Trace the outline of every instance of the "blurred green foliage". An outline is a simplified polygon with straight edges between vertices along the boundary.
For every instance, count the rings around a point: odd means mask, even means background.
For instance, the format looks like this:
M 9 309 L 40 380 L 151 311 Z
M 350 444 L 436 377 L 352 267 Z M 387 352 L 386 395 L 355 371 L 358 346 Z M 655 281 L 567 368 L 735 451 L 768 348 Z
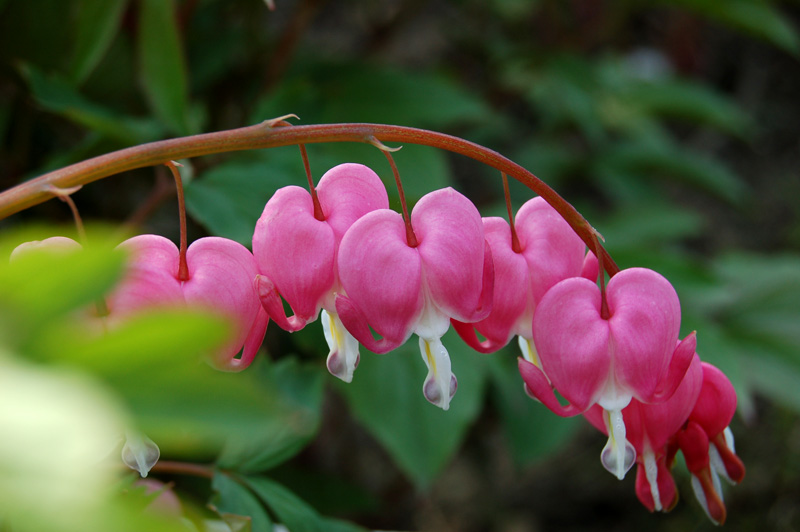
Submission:
M 270 14 L 259 0 L 74 0 L 0 1 L 0 181 L 5 187 L 42 172 L 115 149 L 163 138 L 245 125 L 293 112 L 307 123 L 371 121 L 429 128 L 455 134 L 497 149 L 537 174 L 575 203 L 606 238 L 609 250 L 622 267 L 647 266 L 664 273 L 675 285 L 683 302 L 684 333 L 697 329 L 700 356 L 724 369 L 738 388 L 742 413 L 752 416 L 756 392 L 800 412 L 800 335 L 800 262 L 796 248 L 780 254 L 726 250 L 713 211 L 741 213 L 758 189 L 704 142 L 707 137 L 745 151 L 759 134 L 759 124 L 731 93 L 683 67 L 669 40 L 693 42 L 702 31 L 738 32 L 798 57 L 798 33 L 777 3 L 758 0 L 702 0 L 563 3 L 552 0 L 462 0 L 436 3 L 441 12 L 425 10 L 425 2 L 373 3 L 276 0 L 278 11 Z M 74 311 L 95 301 L 116 282 L 122 258 L 99 245 L 65 258 L 56 269 L 36 258 L 0 267 L 0 344 L 16 361 L 36 362 L 44 381 L 61 366 L 79 370 L 118 402 L 132 424 L 156 439 L 170 458 L 213 460 L 213 480 L 200 490 L 230 530 L 266 530 L 276 521 L 292 530 L 350 530 L 349 525 L 325 519 L 285 486 L 266 476 L 308 447 L 321 430 L 326 394 L 335 393 L 417 488 L 429 491 L 483 414 L 499 418 L 505 446 L 519 466 L 534 464 L 565 445 L 579 425 L 555 418 L 523 395 L 511 347 L 491 358 L 470 352 L 452 335 L 446 339 L 461 386 L 449 412 L 438 412 L 418 394 L 424 370 L 412 343 L 383 358 L 365 353 L 352 385 L 335 384 L 324 372 L 324 342 L 317 326 L 276 342 L 282 347 L 241 375 L 222 375 L 193 362 L 223 331 L 205 315 L 171 314 L 143 317 L 103 337 L 88 336 L 76 323 Z M 195 175 L 186 190 L 189 212 L 201 229 L 248 244 L 262 207 L 277 187 L 304 182 L 303 167 L 295 147 L 193 160 Z M 395 157 L 411 202 L 437 187 L 454 186 L 469 194 L 486 215 L 504 213 L 500 181 L 494 172 L 428 148 L 406 145 Z M 318 179 L 330 166 L 347 161 L 367 163 L 384 178 L 396 208 L 392 176 L 382 154 L 368 145 L 309 145 L 312 174 Z M 75 197 L 85 214 L 123 219 L 149 196 L 111 189 L 103 199 L 83 191 Z M 662 40 L 643 37 L 642 20 L 659 19 Z M 128 530 L 118 523 L 129 509 L 114 506 L 104 529 Z M 531 195 L 517 184 L 511 194 L 517 207 Z M 1 257 L 23 236 L 5 237 Z M 167 522 L 152 530 L 181 530 L 183 525 Z M 53 209 L 35 211 L 58 218 Z

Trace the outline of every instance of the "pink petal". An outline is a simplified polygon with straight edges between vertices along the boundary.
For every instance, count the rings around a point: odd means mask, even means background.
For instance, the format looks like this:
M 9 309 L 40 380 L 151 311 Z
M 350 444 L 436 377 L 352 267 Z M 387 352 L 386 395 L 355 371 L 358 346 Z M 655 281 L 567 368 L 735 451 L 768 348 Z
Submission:
M 400 214 L 384 209 L 371 212 L 359 219 L 346 233 L 340 245 L 338 261 L 339 275 L 347 297 L 339 296 L 336 301 L 336 310 L 346 328 L 361 343 L 372 351 L 385 352 L 399 346 L 409 338 L 423 307 L 422 285 L 422 265 L 418 248 L 411 248 L 407 245 L 405 226 Z M 369 331 L 367 323 L 384 339 L 383 343 L 376 343 Z
M 529 291 L 519 288 L 530 286 L 530 276 L 526 260 L 521 254 L 513 251 L 511 243 L 511 233 L 509 223 L 498 217 L 483 218 L 485 238 L 491 250 L 494 275 L 492 310 L 488 317 L 472 325 L 453 320 L 453 326 L 466 343 L 480 352 L 488 353 L 496 351 L 506 345 L 514 334 L 523 334 L 531 338 L 532 332 L 533 303 Z M 479 341 L 475 333 L 475 329 L 487 339 L 483 342 Z
M 215 362 L 218 366 L 230 369 L 244 369 L 246 360 L 239 362 L 234 361 L 246 342 L 249 348 L 245 356 L 251 360 L 262 340 L 266 329 L 266 319 L 260 315 L 261 306 L 253 285 L 257 272 L 255 261 L 251 253 L 239 243 L 219 237 L 206 237 L 196 241 L 187 249 L 187 261 L 190 279 L 183 284 L 183 291 L 187 303 L 196 307 L 203 307 L 220 314 L 231 320 L 235 327 L 233 337 L 228 344 L 221 349 L 215 358 Z
M 587 279 L 576 277 L 562 281 L 551 288 L 539 303 L 533 319 L 533 338 L 545 373 L 557 390 L 580 412 L 585 411 L 595 400 L 609 378 L 611 367 L 611 356 L 609 352 L 609 324 L 600 317 L 600 293 L 598 287 Z
M 607 288 L 607 298 L 610 316 L 608 321 L 611 333 L 611 341 L 614 348 L 615 376 L 620 385 L 630 390 L 633 395 L 643 401 L 648 401 L 654 396 L 660 382 L 667 374 L 671 358 L 676 346 L 680 324 L 680 305 L 676 292 L 669 282 L 656 272 L 642 268 L 631 268 L 620 272 L 609 281 Z
M 696 404 L 691 414 L 691 419 L 699 424 L 708 435 L 712 439 L 723 431 L 730 423 L 736 411 L 737 399 L 733 386 L 723 372 L 711 364 L 702 363 L 702 387 Z
M 549 289 L 561 280 L 581 275 L 585 254 L 585 245 L 564 219 L 542 197 L 536 197 L 525 203 L 519 210 L 515 220 L 521 247 L 531 273 L 531 286 L 534 302 L 538 303 Z
M 572 404 L 565 405 L 561 405 L 555 395 L 552 386 L 543 372 L 535 365 L 522 358 L 518 358 L 518 368 L 525 384 L 525 389 L 528 394 L 542 402 L 545 406 L 558 415 L 565 417 L 571 417 L 581 413 L 581 409 L 577 408 Z
M 332 229 L 326 222 L 315 219 L 313 204 L 309 193 L 300 187 L 290 186 L 278 190 L 269 201 L 257 223 L 253 238 L 253 250 L 260 273 L 268 277 L 296 315 L 296 322 L 300 327 L 316 318 L 321 307 L 322 299 L 332 288 L 334 281 L 335 251 L 336 239 Z
M 471 201 L 450 187 L 426 194 L 412 210 L 411 220 L 418 242 L 418 249 L 425 273 L 425 283 L 434 302 L 445 315 L 460 321 L 470 322 L 485 318 L 490 310 L 491 296 L 491 281 L 486 277 L 491 277 L 491 263 L 487 263 L 485 239 L 480 215 Z
M 120 317 L 145 308 L 180 305 L 185 304 L 180 281 L 177 279 L 179 252 L 174 243 L 164 237 L 156 235 L 139 235 L 122 242 L 117 248 L 128 253 L 130 257 L 121 281 L 106 301 L 111 317 Z
M 322 176 L 317 187 L 318 197 L 324 213 L 326 221 L 332 228 L 338 243 L 352 224 L 364 215 L 374 210 L 390 208 L 385 187 L 377 174 L 367 166 L 354 163 L 345 163 L 330 169 Z

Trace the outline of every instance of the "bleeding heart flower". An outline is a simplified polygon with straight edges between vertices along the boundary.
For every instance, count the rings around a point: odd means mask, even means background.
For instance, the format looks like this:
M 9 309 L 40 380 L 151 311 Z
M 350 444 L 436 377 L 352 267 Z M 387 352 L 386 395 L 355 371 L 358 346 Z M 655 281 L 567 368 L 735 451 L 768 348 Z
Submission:
M 236 371 L 246 368 L 252 361 L 263 340 L 268 322 L 268 317 L 261 307 L 253 284 L 257 273 L 255 261 L 251 253 L 242 245 L 227 239 L 216 237 L 201 238 L 190 245 L 187 251 L 188 279 L 183 281 L 178 278 L 179 250 L 169 239 L 156 235 L 140 235 L 124 241 L 119 247 L 129 253 L 130 257 L 122 282 L 106 300 L 111 321 L 148 308 L 186 305 L 203 308 L 220 314 L 235 323 L 233 338 L 213 358 L 213 363 L 221 369 Z
M 689 367 L 681 383 L 670 399 L 658 404 L 646 404 L 634 399 L 621 411 L 626 429 L 626 437 L 636 451 L 637 474 L 636 479 L 636 493 L 641 503 L 651 511 L 670 511 L 678 501 L 676 485 L 667 465 L 668 443 L 686 422 L 697 400 L 702 383 L 703 373 L 699 357 L 695 354 Z M 592 424 L 607 436 L 609 432 L 610 415 L 598 405 L 594 405 L 583 414 Z
M 278 190 L 269 201 L 257 223 L 253 238 L 253 250 L 259 270 L 257 288 L 262 304 L 272 320 L 285 330 L 292 332 L 302 329 L 306 324 L 315 320 L 322 310 L 322 321 L 326 339 L 330 348 L 327 364 L 330 373 L 349 383 L 358 362 L 358 344 L 341 323 L 335 308 L 334 296 L 343 291 L 339 278 L 337 263 L 340 242 L 346 232 L 355 221 L 370 211 L 389 208 L 388 197 L 383 184 L 377 174 L 364 165 L 348 163 L 336 166 L 324 174 L 316 189 L 324 220 L 316 219 L 314 204 L 310 193 L 301 187 L 289 186 Z M 295 314 L 287 318 L 282 304 L 282 296 Z
M 66 237 L 58 236 L 53 236 L 40 241 L 32 241 L 23 243 L 19 245 L 11 252 L 9 260 L 13 261 L 17 257 L 35 250 L 42 250 L 55 253 L 68 253 L 82 249 L 82 246 L 74 240 Z
M 619 273 L 609 280 L 606 292 L 608 315 L 604 316 L 601 292 L 596 284 L 584 278 L 572 278 L 559 282 L 546 293 L 536 309 L 533 324 L 533 337 L 542 365 L 542 369 L 524 360 L 519 361 L 520 372 L 530 392 L 555 413 L 564 416 L 578 415 L 597 403 L 609 413 L 609 441 L 601 456 L 605 467 L 621 479 L 635 461 L 635 450 L 625 437 L 625 427 L 621 412 L 633 398 L 646 403 L 659 403 L 670 398 L 681 382 L 694 354 L 696 341 L 693 333 L 676 347 L 680 325 L 680 307 L 677 295 L 669 282 L 656 272 L 641 268 L 632 268 Z M 554 396 L 553 387 L 561 393 L 569 404 L 563 407 Z
M 717 368 L 707 363 L 702 363 L 703 378 L 702 385 L 697 401 L 684 427 L 675 436 L 668 462 L 672 463 L 678 448 L 682 451 L 688 468 L 692 475 L 692 486 L 698 500 L 708 516 L 716 524 L 723 524 L 726 517 L 726 509 L 723 501 L 719 475 L 732 484 L 740 483 L 745 474 L 744 464 L 735 454 L 733 434 L 728 426 L 735 412 L 737 400 L 735 390 L 725 375 Z
M 405 225 L 401 215 L 388 209 L 374 211 L 359 219 L 348 231 L 341 243 L 338 261 L 340 278 L 346 294 L 336 297 L 336 308 L 345 326 L 360 343 L 375 353 L 385 353 L 401 345 L 414 333 L 420 337 L 421 356 L 428 367 L 428 375 L 423 386 L 423 394 L 432 403 L 446 410 L 458 384 L 451 370 L 450 358 L 440 339 L 449 327 L 450 318 L 465 322 L 473 322 L 485 318 L 491 309 L 493 275 L 490 250 L 484 238 L 483 225 L 477 209 L 467 198 L 450 188 L 427 193 L 415 206 L 410 217 L 417 243 L 415 247 L 409 246 Z M 370 326 L 383 338 L 373 339 Z
M 514 335 L 518 335 L 521 349 L 526 360 L 538 365 L 538 360 L 533 344 L 532 322 L 535 308 L 546 292 L 559 281 L 572 277 L 583 276 L 590 280 L 596 280 L 598 272 L 597 261 L 593 254 L 585 252 L 585 245 L 564 219 L 542 197 L 536 197 L 525 203 L 518 212 L 515 222 L 519 248 L 514 250 L 511 227 L 505 219 L 497 217 L 483 218 L 485 237 L 491 249 L 494 269 L 494 294 L 491 314 L 485 319 L 471 325 L 452 319 L 454 328 L 465 342 L 479 352 L 488 353 L 494 352 L 506 345 Z M 475 330 L 485 337 L 485 341 L 478 341 Z

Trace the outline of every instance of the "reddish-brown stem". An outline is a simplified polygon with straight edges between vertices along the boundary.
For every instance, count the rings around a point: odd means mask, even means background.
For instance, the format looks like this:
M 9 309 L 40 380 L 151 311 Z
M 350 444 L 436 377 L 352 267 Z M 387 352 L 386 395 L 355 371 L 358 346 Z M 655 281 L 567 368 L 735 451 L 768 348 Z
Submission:
M 418 246 L 418 242 L 412 226 L 404 192 L 398 169 L 389 149 L 387 149 L 375 138 L 375 143 L 386 157 L 392 170 L 397 187 L 405 224 L 407 241 L 408 246 L 414 248 Z
M 311 172 L 307 151 L 304 144 L 299 144 L 299 147 L 308 183 L 314 209 L 314 215 L 316 220 L 321 221 L 325 221 L 325 216 L 318 197 L 314 184 Z
M 60 200 L 67 204 L 71 211 L 76 228 L 78 238 L 81 244 L 86 245 L 87 243 L 87 238 L 85 228 L 82 219 L 75 203 L 70 196 L 73 191 L 54 190 L 54 192 Z
M 27 181 L 0 194 L 0 219 L 55 197 L 47 186 L 67 187 L 85 184 L 119 173 L 139 168 L 162 164 L 166 161 L 232 151 L 267 148 L 301 144 L 329 142 L 371 142 L 375 139 L 384 142 L 424 145 L 460 154 L 492 167 L 521 182 L 548 202 L 571 226 L 598 258 L 602 255 L 606 271 L 612 276 L 620 270 L 613 260 L 594 237 L 596 231 L 571 205 L 529 171 L 491 149 L 457 137 L 427 130 L 394 125 L 357 123 L 304 125 L 289 127 L 274 127 L 274 120 L 242 128 L 154 142 L 135 146 L 83 161 Z
M 604 259 L 602 255 L 597 255 L 598 261 L 598 272 L 600 284 L 601 300 L 601 306 L 600 313 L 602 319 L 607 320 L 610 318 L 610 312 L 608 306 L 605 287 L 605 280 Z M 596 248 L 600 248 L 599 241 L 596 232 L 593 236 Z
M 215 472 L 213 467 L 194 463 L 171 461 L 160 460 L 149 470 L 153 473 L 170 474 L 175 474 L 208 478 L 213 478 Z
M 521 248 L 515 226 L 510 197 L 508 178 L 504 172 L 501 172 L 502 180 L 503 181 L 504 195 L 507 209 L 511 235 L 512 250 L 516 253 L 521 253 Z
M 165 163 L 174 177 L 177 195 L 179 210 L 180 238 L 179 263 L 179 268 L 177 274 L 178 281 L 188 281 L 190 277 L 186 258 L 187 246 L 187 227 L 185 201 L 182 180 L 177 167 L 182 165 L 173 161 L 169 161 Z

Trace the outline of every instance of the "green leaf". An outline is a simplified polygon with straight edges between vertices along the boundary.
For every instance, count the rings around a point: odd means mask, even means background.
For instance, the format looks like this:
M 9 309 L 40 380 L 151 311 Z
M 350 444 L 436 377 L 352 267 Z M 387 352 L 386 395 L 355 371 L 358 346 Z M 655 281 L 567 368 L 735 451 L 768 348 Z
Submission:
M 624 94 L 627 104 L 637 108 L 643 113 L 683 119 L 692 123 L 709 125 L 731 134 L 746 138 L 752 129 L 752 123 L 743 110 L 729 99 L 702 85 L 679 80 L 660 80 L 655 82 L 643 81 L 632 84 Z
M 294 113 L 302 117 L 313 115 L 318 122 L 374 122 L 440 129 L 450 125 L 473 123 L 489 119 L 491 114 L 487 106 L 478 98 L 445 76 L 435 73 L 422 73 L 403 71 L 382 66 L 351 63 L 319 63 L 313 61 L 302 68 L 302 77 L 291 79 L 275 92 L 259 103 L 253 121 Z
M 71 65 L 69 69 L 69 78 L 74 84 L 79 84 L 86 79 L 104 55 L 116 34 L 120 24 L 123 13 L 127 5 L 128 0 L 82 0 L 76 5 L 77 20 L 74 26 L 75 30 L 75 45 Z
M 258 361 L 251 369 L 260 386 L 273 391 L 279 404 L 279 414 L 263 421 L 265 425 L 258 438 L 232 439 L 228 441 L 218 460 L 218 466 L 245 473 L 263 471 L 284 462 L 299 452 L 317 433 L 321 417 L 323 382 L 323 374 L 318 369 L 299 365 L 296 358 L 286 358 L 275 364 L 269 364 L 263 359 Z
M 158 442 L 162 449 L 177 453 L 217 451 L 227 441 L 238 439 L 244 441 L 269 437 L 273 419 L 283 420 L 282 406 L 274 391 L 264 388 L 250 371 L 236 374 L 217 371 L 203 361 L 224 337 L 227 330 L 217 318 L 193 310 L 144 313 L 131 318 L 101 334 L 101 330 L 87 330 L 85 320 L 64 323 L 44 331 L 40 339 L 31 349 L 41 359 L 59 360 L 62 365 L 75 365 L 91 371 L 116 391 L 125 402 L 141 431 Z
M 697 213 L 677 207 L 669 203 L 657 202 L 642 202 L 617 211 L 609 218 L 605 219 L 600 227 L 603 235 L 608 243 L 608 249 L 612 251 L 624 248 L 632 250 L 662 245 L 665 243 L 699 235 L 703 228 L 702 219 Z
M 235 240 L 247 246 L 251 245 L 255 225 L 262 212 L 267 201 L 278 188 L 292 184 L 302 186 L 305 180 L 301 160 L 297 148 L 289 147 L 267 150 L 258 157 L 246 156 L 232 159 L 228 163 L 219 165 L 186 185 L 186 198 L 187 208 L 192 217 L 205 226 L 214 234 Z
M 105 136 L 127 145 L 141 143 L 153 140 L 160 134 L 161 128 L 151 120 L 134 118 L 122 115 L 86 99 L 64 80 L 54 76 L 46 76 L 31 64 L 20 66 L 21 73 L 28 83 L 33 97 L 38 105 L 92 131 L 100 133 Z
M 788 364 L 784 361 L 768 355 L 755 353 L 756 356 L 742 356 L 744 368 L 753 387 L 761 393 L 773 400 L 791 408 L 796 412 L 800 412 L 800 388 L 798 384 L 800 380 L 800 368 L 796 365 Z
M 117 281 L 121 273 L 124 257 L 122 253 L 112 252 L 109 247 L 98 245 L 67 253 L 55 253 L 50 250 L 33 250 L 18 256 L 11 262 L 0 261 L 0 284 L 3 288 L 0 298 L 0 314 L 3 318 L 0 331 L 19 342 L 27 341 L 29 335 L 74 310 L 91 305 L 102 297 Z
M 454 373 L 458 379 L 458 390 L 451 402 L 450 409 L 445 412 L 427 402 L 420 391 L 427 371 L 420 355 L 416 337 L 389 354 L 379 355 L 364 352 L 352 383 L 339 386 L 355 416 L 382 444 L 400 467 L 418 487 L 425 489 L 429 486 L 457 451 L 470 426 L 481 411 L 485 379 L 485 356 L 469 349 L 452 331 L 442 339 L 450 354 Z
M 187 135 L 194 132 L 189 122 L 188 91 L 186 68 L 180 41 L 173 0 L 140 0 L 138 46 L 141 80 L 152 110 L 171 131 L 180 135 Z
M 519 374 L 515 357 L 510 352 L 513 348 L 507 348 L 491 356 L 490 365 L 493 397 L 503 421 L 503 429 L 509 444 L 515 463 L 520 466 L 525 466 L 536 462 L 559 450 L 574 434 L 581 425 L 582 421 L 576 418 L 562 418 L 554 414 L 541 404 L 527 396 L 523 389 L 523 382 Z
M 714 194 L 734 204 L 743 200 L 747 189 L 742 180 L 720 162 L 696 152 L 690 151 L 677 145 L 672 141 L 665 137 L 661 138 L 638 139 L 620 142 L 606 146 L 593 163 L 593 171 L 602 178 L 614 180 L 619 175 L 627 176 L 634 184 L 645 176 L 656 174 L 663 177 L 671 177 Z
M 210 507 L 226 520 L 234 516 L 242 516 L 247 518 L 251 525 L 248 530 L 255 532 L 273 532 L 273 524 L 263 504 L 249 489 L 230 477 L 227 473 L 216 471 L 212 481 L 212 489 L 216 492 L 209 505 Z
M 245 477 L 245 481 L 263 502 L 267 504 L 278 521 L 284 525 L 291 532 L 325 532 L 329 530 L 324 521 L 314 509 L 292 492 L 280 484 L 263 477 Z
M 730 27 L 750 34 L 785 50 L 796 56 L 800 50 L 800 40 L 797 32 L 787 17 L 783 16 L 770 2 L 762 0 L 728 0 L 722 3 L 715 0 L 682 0 L 666 2 L 659 0 L 659 3 L 665 3 L 673 7 L 677 5 L 715 20 Z

